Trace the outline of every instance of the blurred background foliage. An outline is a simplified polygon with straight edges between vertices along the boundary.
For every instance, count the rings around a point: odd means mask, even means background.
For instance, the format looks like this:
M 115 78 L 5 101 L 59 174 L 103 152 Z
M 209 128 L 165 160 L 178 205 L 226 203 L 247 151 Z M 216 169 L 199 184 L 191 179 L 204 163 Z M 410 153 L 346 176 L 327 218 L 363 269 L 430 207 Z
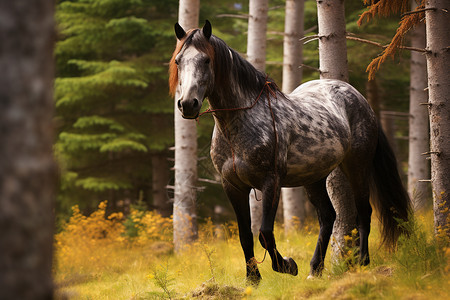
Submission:
M 57 6 L 58 41 L 55 49 L 56 69 L 55 92 L 57 134 L 55 150 L 61 169 L 61 179 L 57 203 L 57 215 L 59 221 L 69 220 L 72 206 L 77 205 L 82 212 L 90 213 L 104 200 L 108 200 L 108 210 L 126 212 L 129 206 L 142 201 L 148 209 L 152 209 L 152 176 L 158 176 L 152 168 L 152 156 L 161 154 L 169 159 L 173 158 L 173 152 L 169 149 L 174 145 L 173 101 L 168 94 L 168 63 L 176 41 L 173 31 L 173 25 L 177 20 L 178 0 L 59 0 Z M 233 214 L 220 185 L 214 182 L 219 181 L 209 158 L 209 146 L 213 124 L 212 117 L 205 116 L 198 121 L 199 177 L 208 180 L 199 182 L 200 190 L 197 201 L 200 218 L 211 217 L 213 221 L 224 221 Z M 207 18 L 213 25 L 213 34 L 226 41 L 228 45 L 244 55 L 247 41 L 247 19 L 243 18 L 248 12 L 248 1 L 231 0 L 217 1 L 201 0 L 200 25 Z M 406 51 L 392 62 L 385 64 L 377 74 L 375 86 L 377 98 L 383 110 L 407 112 L 409 92 L 409 55 Z M 266 72 L 281 86 L 282 62 L 283 54 L 284 8 L 285 0 L 271 0 L 269 13 Z M 358 27 L 355 22 L 365 8 L 362 0 L 346 0 L 347 31 L 359 37 L 385 44 L 390 41 L 398 25 L 398 19 L 392 18 Z M 368 88 L 366 66 L 382 51 L 375 46 L 348 40 L 348 58 L 350 74 L 350 83 L 366 96 Z M 304 64 L 313 67 L 304 69 L 303 81 L 319 78 L 319 74 L 313 68 L 318 68 L 318 45 L 316 40 L 304 44 Z M 305 29 L 308 35 L 317 34 L 316 0 L 305 0 Z M 398 136 L 407 135 L 407 128 L 398 127 Z M 406 142 L 397 147 L 400 152 L 407 153 Z M 173 194 L 169 189 L 166 196 L 170 199 Z M 168 185 L 173 185 L 173 179 L 169 179 Z M 239 19 L 228 15 L 241 15 Z M 408 159 L 404 153 L 401 158 Z

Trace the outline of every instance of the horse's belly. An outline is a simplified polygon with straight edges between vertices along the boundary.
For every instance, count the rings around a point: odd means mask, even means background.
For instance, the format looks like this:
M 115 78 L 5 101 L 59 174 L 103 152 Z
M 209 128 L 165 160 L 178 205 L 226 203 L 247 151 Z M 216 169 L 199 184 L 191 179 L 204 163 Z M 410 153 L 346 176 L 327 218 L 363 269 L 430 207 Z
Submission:
M 333 147 L 326 147 L 326 146 L 309 149 L 303 152 L 291 151 L 288 153 L 287 166 L 287 173 L 285 178 L 283 181 L 283 186 L 291 187 L 305 185 L 313 183 L 325 177 L 341 163 L 345 155 L 345 149 L 338 143 L 333 145 Z

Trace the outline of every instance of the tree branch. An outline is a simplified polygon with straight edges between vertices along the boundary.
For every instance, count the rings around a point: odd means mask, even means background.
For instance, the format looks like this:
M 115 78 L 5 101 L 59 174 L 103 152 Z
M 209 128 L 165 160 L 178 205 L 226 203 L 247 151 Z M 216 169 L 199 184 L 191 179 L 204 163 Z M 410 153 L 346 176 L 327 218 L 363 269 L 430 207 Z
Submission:
M 321 71 L 317 68 L 307 65 L 303 64 L 300 64 L 299 68 L 303 68 L 301 67 L 313 70 L 320 73 Z
M 424 9 L 419 9 L 412 11 L 403 13 L 401 16 L 401 18 L 402 18 L 407 15 L 416 14 L 414 13 L 419 13 L 429 10 L 437 10 L 437 8 L 422 8 Z
M 388 47 L 390 45 L 383 45 L 379 43 L 372 41 L 364 39 L 351 36 L 346 36 L 346 39 L 352 40 L 356 41 L 373 45 L 384 49 Z M 426 49 L 414 47 L 403 46 L 399 46 L 399 49 L 403 49 L 407 50 L 420 52 L 423 53 L 427 53 L 428 51 Z
M 226 17 L 237 18 L 244 19 L 248 19 L 249 17 L 249 15 L 247 14 L 220 14 L 215 16 L 219 18 Z
M 267 31 L 267 35 L 268 34 L 276 35 L 285 36 L 285 33 L 284 32 L 274 31 Z
M 321 37 L 318 35 L 312 35 L 310 36 L 306 36 L 302 38 L 299 39 L 300 42 L 304 42 L 302 43 L 305 44 L 311 42 L 311 41 L 319 39 Z

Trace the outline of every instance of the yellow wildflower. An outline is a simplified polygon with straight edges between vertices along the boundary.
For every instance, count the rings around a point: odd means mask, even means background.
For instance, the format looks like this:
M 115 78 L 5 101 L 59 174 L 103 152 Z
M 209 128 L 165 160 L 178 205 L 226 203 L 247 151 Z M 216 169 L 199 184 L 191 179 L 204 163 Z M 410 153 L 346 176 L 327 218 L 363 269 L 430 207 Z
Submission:
M 253 287 L 249 286 L 245 289 L 244 293 L 246 296 L 250 296 L 252 293 L 252 288 Z

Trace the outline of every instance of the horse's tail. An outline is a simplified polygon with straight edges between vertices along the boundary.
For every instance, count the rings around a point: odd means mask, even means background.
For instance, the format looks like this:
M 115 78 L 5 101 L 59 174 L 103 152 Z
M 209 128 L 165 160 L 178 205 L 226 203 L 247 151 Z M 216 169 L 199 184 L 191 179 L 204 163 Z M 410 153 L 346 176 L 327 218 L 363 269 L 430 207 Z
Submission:
M 383 243 L 389 246 L 395 247 L 398 238 L 401 233 L 406 233 L 405 227 L 399 226 L 402 222 L 407 222 L 411 210 L 410 199 L 406 191 L 403 186 L 398 169 L 395 155 L 380 125 L 379 127 L 378 140 L 372 168 L 371 197 L 374 205 L 377 209 L 379 214 L 383 229 L 382 228 Z

